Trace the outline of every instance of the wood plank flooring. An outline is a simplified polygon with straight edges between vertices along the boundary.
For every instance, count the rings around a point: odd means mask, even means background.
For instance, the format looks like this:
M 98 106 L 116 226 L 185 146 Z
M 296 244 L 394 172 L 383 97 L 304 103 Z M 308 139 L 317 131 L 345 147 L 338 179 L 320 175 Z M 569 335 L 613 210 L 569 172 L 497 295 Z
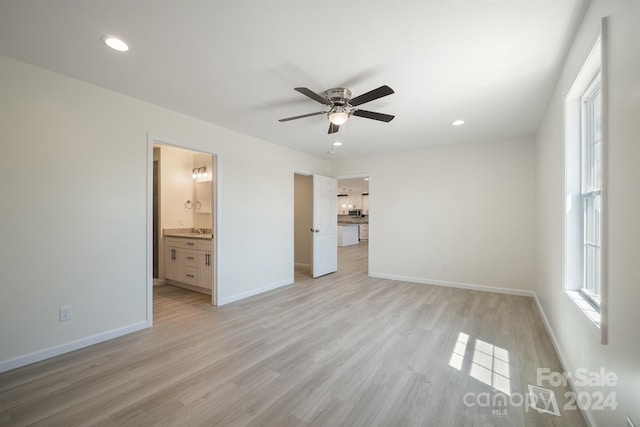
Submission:
M 557 416 L 526 407 L 517 397 L 528 393 L 528 384 L 536 385 L 536 368 L 562 369 L 531 298 L 367 278 L 367 243 L 339 248 L 339 272 L 313 280 L 303 270 L 297 271 L 295 284 L 222 307 L 211 307 L 209 296 L 170 286 L 157 287 L 154 298 L 155 327 L 2 374 L 0 374 L 0 426 L 40 425 L 45 426 L 148 426 L 585 426 L 580 412 L 563 410 L 566 388 L 553 388 L 561 414 Z M 484 405 L 483 397 L 506 396 L 513 401 L 506 406 Z

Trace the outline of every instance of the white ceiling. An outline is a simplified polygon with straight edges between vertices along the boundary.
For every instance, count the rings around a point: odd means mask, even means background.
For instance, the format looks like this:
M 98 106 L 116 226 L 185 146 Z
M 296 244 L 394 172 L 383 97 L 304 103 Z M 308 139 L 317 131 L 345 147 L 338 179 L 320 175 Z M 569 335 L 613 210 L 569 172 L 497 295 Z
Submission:
M 356 195 L 361 194 L 369 191 L 369 181 L 364 179 L 364 177 L 359 177 L 357 178 L 351 178 L 339 179 L 337 182 L 337 189 L 339 194 L 352 194 Z
M 587 0 L 409 0 L 394 2 L 386 0 L 273 0 L 269 1 L 121 0 L 99 1 L 89 0 L 0 0 L 0 53 L 300 151 L 327 158 L 365 156 L 396 150 L 411 150 L 434 144 L 494 141 L 533 135 L 555 82 L 563 54 Z M 300 85 L 318 92 L 337 86 L 349 87 L 355 96 L 387 83 L 397 93 L 360 106 L 365 109 L 397 115 L 389 124 L 353 116 L 337 135 L 327 135 L 328 121 L 323 115 L 280 124 L 277 119 L 324 110 L 320 104 L 292 90 Z M 130 46 L 130 52 L 120 54 L 101 44 L 100 37 L 106 34 L 121 36 Z M 336 138 L 345 144 L 334 156 L 327 153 Z M 460 128 L 449 124 L 460 117 L 467 122 Z

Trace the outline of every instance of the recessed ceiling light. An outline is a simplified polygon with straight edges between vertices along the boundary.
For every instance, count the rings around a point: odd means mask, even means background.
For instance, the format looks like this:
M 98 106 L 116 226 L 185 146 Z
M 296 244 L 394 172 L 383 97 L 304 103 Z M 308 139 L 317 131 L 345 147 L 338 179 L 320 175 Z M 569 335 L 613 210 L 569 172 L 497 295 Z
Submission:
M 460 119 L 456 120 L 451 123 L 453 126 L 459 126 L 464 124 L 465 123 L 464 120 Z
M 108 46 L 113 49 L 121 52 L 125 52 L 129 50 L 129 48 L 127 44 L 123 41 L 115 37 L 111 36 L 106 36 L 106 35 L 101 37 L 101 40 Z
M 342 146 L 343 144 L 342 142 L 338 141 L 337 141 L 332 144 L 335 146 Z
M 370 179 L 367 177 L 363 179 L 366 181 L 367 181 Z

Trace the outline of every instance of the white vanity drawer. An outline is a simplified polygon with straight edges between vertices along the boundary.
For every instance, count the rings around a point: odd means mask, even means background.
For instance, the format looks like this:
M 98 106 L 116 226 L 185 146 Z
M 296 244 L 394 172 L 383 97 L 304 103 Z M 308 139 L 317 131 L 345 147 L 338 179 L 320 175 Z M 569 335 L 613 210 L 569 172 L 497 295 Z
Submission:
M 194 250 L 185 250 L 185 267 L 197 267 L 197 252 Z
M 191 285 L 197 285 L 197 268 L 189 267 L 185 267 L 185 278 L 184 282 Z
M 197 240 L 195 239 L 184 239 L 184 247 L 187 249 L 196 249 L 197 247 Z
M 169 247 L 184 248 L 185 246 L 185 239 L 177 237 L 165 237 L 166 241 L 166 245 Z
M 212 240 L 198 240 L 197 245 L 197 249 L 200 250 L 210 251 L 210 253 L 213 249 L 213 247 Z

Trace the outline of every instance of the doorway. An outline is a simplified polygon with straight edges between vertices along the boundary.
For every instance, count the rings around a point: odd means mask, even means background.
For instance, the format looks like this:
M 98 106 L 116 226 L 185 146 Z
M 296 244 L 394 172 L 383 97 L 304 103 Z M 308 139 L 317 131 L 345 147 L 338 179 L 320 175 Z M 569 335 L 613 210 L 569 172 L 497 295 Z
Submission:
M 217 173 L 217 156 L 212 153 L 204 152 L 184 144 L 149 136 L 148 141 L 147 260 L 147 322 L 150 327 L 153 322 L 153 302 L 154 286 L 170 284 L 192 291 L 208 294 L 211 304 L 217 305 L 218 252 L 217 247 L 217 195 L 219 191 Z M 184 251 L 180 248 L 171 252 L 169 246 L 184 244 Z M 181 264 L 174 260 L 182 261 L 183 255 L 185 263 Z
M 338 243 L 339 249 L 338 254 L 339 262 L 342 267 L 349 268 L 365 269 L 369 274 L 369 234 L 371 214 L 369 199 L 370 195 L 370 178 L 367 174 L 338 177 L 338 195 L 337 200 L 338 220 L 339 231 L 341 226 L 344 232 L 338 235 L 350 235 L 357 234 L 357 239 L 339 239 Z
M 294 260 L 295 276 L 312 277 L 312 248 L 313 208 L 313 180 L 311 175 L 306 175 L 294 173 Z
M 293 223 L 294 233 L 294 277 L 301 274 L 315 278 L 337 272 L 337 229 L 336 200 L 337 182 L 335 178 L 318 175 L 307 175 L 294 172 L 293 182 L 294 192 L 294 219 Z

